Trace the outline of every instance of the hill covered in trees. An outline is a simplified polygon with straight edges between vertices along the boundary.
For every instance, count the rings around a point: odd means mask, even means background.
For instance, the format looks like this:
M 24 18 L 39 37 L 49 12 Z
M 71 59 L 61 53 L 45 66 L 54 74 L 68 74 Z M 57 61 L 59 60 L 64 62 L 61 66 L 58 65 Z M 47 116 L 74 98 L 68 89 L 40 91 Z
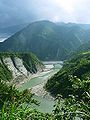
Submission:
M 87 42 L 83 44 L 75 51 L 78 52 L 90 51 L 90 42 Z
M 72 24 L 74 25 L 69 24 L 71 25 L 63 24 L 59 25 L 49 21 L 40 21 L 32 23 L 22 30 L 18 32 L 6 40 L 4 42 L 0 43 L 0 51 L 6 51 L 23 52 L 30 52 L 30 51 L 34 53 L 42 60 L 61 60 L 66 59 L 67 55 L 72 51 L 76 50 L 80 45 L 90 40 L 90 31 L 88 30 L 86 30 L 79 26 Z
M 70 60 L 69 61 L 65 61 L 63 68 L 56 74 L 51 78 L 48 81 L 45 87 L 47 91 L 48 91 L 54 96 L 58 96 L 58 103 L 57 103 L 55 111 L 57 120 L 59 120 L 59 118 L 63 120 L 75 120 L 79 118 L 82 118 L 82 120 L 89 120 L 90 118 L 90 51 L 86 51 L 88 52 L 83 52 L 76 55 Z
M 69 95 L 78 95 L 78 96 L 80 99 L 82 95 L 85 91 L 86 88 L 89 93 L 90 91 L 90 82 L 89 84 L 90 80 L 90 51 L 87 52 L 84 52 L 77 55 L 75 57 L 68 61 L 66 61 L 62 69 L 50 79 L 48 81 L 46 85 L 46 89 L 51 92 L 51 94 L 56 96 L 57 94 L 61 94 L 64 98 L 67 97 L 69 97 Z M 85 87 L 83 86 L 86 85 Z M 79 84 L 79 88 L 78 86 Z

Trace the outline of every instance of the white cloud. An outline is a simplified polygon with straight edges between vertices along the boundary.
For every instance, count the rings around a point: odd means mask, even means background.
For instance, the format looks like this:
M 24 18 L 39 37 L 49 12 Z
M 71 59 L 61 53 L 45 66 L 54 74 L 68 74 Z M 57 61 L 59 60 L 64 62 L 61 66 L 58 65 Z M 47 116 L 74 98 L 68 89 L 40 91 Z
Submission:
M 46 19 L 44 18 L 49 19 L 55 21 L 73 22 L 81 22 L 85 23 L 83 22 L 88 23 L 90 20 L 90 11 L 89 13 L 90 9 L 90 0 L 50 0 L 44 1 L 46 0 L 42 0 L 36 1 L 38 0 L 33 0 L 33 10 L 37 9 L 36 10 L 36 11 L 38 18 Z M 85 18 L 86 15 L 86 20 Z
M 46 19 L 55 21 L 68 22 L 75 22 L 90 23 L 90 0 L 14 0 L 0 0 L 0 17 L 1 21 L 5 23 L 5 21 L 10 24 L 12 22 L 25 22 L 23 21 L 27 22 L 28 20 L 28 23 L 31 19 L 33 20 L 37 20 Z M 2 21 L 1 17 L 6 18 Z

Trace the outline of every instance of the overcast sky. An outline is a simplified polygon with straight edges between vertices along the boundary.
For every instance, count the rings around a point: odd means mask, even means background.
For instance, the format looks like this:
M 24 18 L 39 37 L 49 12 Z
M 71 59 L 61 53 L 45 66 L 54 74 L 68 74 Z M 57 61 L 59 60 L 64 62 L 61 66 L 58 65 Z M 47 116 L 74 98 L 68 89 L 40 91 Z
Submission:
M 0 0 L 0 27 L 2 23 L 2 26 L 9 25 L 11 25 L 23 23 L 39 20 L 45 19 L 50 20 L 56 22 L 71 22 L 86 23 L 90 23 L 90 0 Z

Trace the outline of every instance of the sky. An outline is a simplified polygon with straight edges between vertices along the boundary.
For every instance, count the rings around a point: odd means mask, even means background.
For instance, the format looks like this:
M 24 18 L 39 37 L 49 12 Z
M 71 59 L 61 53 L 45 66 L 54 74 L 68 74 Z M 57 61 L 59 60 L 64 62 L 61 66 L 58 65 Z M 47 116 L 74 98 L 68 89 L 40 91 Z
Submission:
M 0 0 L 0 25 L 1 27 L 6 26 L 15 25 L 24 23 L 28 23 L 32 21 L 43 20 L 49 20 L 55 22 L 66 22 L 83 23 L 90 23 L 90 0 Z

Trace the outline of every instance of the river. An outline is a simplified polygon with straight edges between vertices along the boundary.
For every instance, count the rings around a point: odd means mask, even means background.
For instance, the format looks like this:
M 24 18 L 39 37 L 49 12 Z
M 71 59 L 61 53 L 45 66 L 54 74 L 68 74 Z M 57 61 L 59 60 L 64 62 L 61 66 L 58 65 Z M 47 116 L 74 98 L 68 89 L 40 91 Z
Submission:
M 32 78 L 21 86 L 19 89 L 21 91 L 25 90 L 26 89 L 31 89 L 32 93 L 36 94 L 35 95 L 34 98 L 40 102 L 40 106 L 39 107 L 34 105 L 33 107 L 38 109 L 42 112 L 48 113 L 46 112 L 49 112 L 50 114 L 53 109 L 53 106 L 55 102 L 54 103 L 54 99 L 52 99 L 52 97 L 48 94 L 47 93 L 44 89 L 43 86 L 46 84 L 47 80 L 55 74 L 61 69 L 62 65 L 62 61 L 57 61 L 59 62 L 55 61 L 54 62 L 52 61 L 48 61 L 50 62 L 45 61 L 47 62 L 43 62 L 45 66 L 45 68 L 43 72 L 39 73 L 37 73 L 35 77 Z

